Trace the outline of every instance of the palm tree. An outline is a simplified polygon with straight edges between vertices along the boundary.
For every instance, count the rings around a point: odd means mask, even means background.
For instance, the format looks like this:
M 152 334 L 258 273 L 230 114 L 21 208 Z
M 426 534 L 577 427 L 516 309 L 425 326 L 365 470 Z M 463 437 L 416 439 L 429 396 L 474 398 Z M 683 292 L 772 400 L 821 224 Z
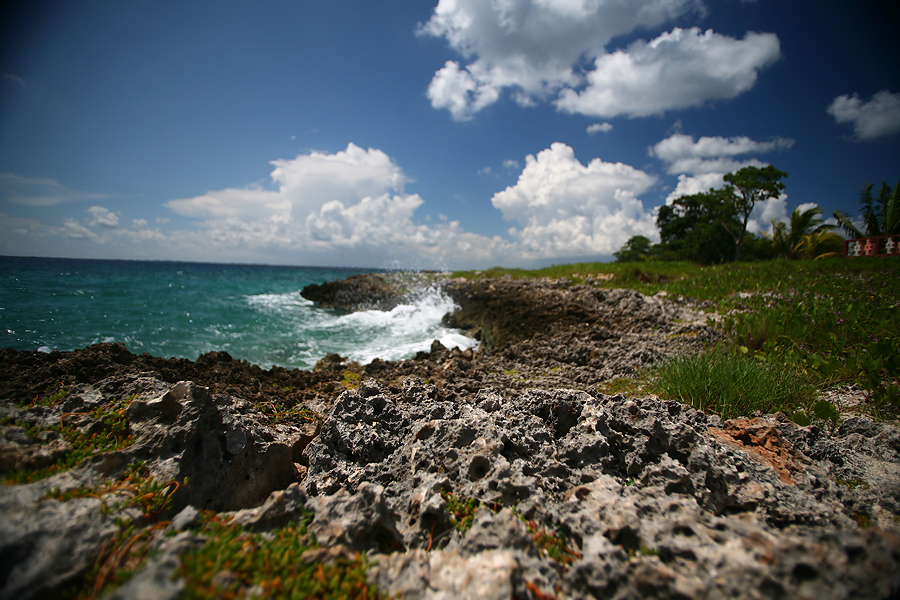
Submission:
M 816 231 L 802 237 L 800 249 L 805 259 L 821 259 L 839 256 L 843 255 L 844 240 L 841 236 L 831 231 Z
M 822 212 L 819 207 L 812 207 L 802 211 L 798 207 L 794 210 L 788 223 L 772 220 L 773 234 L 773 243 L 776 254 L 792 259 L 805 258 L 817 258 L 822 252 L 816 253 L 820 247 L 826 252 L 831 252 L 839 249 L 842 244 L 840 237 L 830 231 L 835 227 L 824 222 L 821 218 Z
M 884 181 L 878 191 L 878 199 L 872 196 L 873 184 L 866 183 L 860 193 L 860 212 L 865 228 L 864 233 L 851 221 L 850 217 L 841 211 L 835 210 L 833 214 L 846 234 L 852 238 L 858 238 L 894 235 L 900 235 L 900 182 L 892 189 Z

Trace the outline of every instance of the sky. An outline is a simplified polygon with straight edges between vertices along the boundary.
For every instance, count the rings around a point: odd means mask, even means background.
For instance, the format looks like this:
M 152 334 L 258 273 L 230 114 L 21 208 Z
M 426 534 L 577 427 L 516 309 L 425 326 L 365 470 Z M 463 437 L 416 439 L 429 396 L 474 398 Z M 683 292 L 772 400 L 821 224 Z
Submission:
M 866 182 L 896 184 L 900 178 L 900 41 L 897 3 L 886 0 L 424 0 L 84 1 L 12 0 L 0 10 L 0 255 L 138 259 L 423 269 L 531 268 L 577 261 L 607 261 L 634 234 L 659 240 L 655 211 L 679 196 L 721 186 L 723 174 L 751 165 L 772 165 L 788 173 L 784 195 L 756 206 L 749 229 L 763 235 L 798 207 L 859 214 L 858 192 Z

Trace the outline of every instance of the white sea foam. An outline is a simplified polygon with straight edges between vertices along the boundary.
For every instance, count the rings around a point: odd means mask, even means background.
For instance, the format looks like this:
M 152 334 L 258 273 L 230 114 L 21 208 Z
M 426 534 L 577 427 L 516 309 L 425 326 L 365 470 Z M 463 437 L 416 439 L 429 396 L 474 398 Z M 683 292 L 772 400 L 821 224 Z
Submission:
M 312 307 L 313 303 L 301 296 L 299 291 L 279 294 L 260 294 L 248 296 L 247 300 L 251 307 L 267 312 L 275 312 L 279 313 L 294 312 Z
M 454 302 L 436 285 L 411 295 L 409 302 L 398 306 L 389 311 L 369 310 L 343 314 L 317 308 L 313 303 L 304 299 L 296 292 L 281 294 L 262 294 L 246 297 L 250 306 L 268 316 L 279 320 L 281 330 L 272 335 L 295 337 L 295 346 L 291 354 L 292 361 L 299 361 L 311 366 L 327 353 L 336 353 L 365 365 L 378 358 L 385 360 L 399 360 L 412 357 L 418 352 L 429 350 L 435 339 L 446 347 L 463 349 L 477 346 L 478 342 L 459 331 L 446 327 L 442 322 L 443 316 L 456 308 Z
M 432 286 L 410 296 L 410 303 L 398 305 L 390 311 L 366 310 L 339 316 L 325 326 L 334 330 L 355 332 L 359 343 L 346 345 L 342 354 L 365 365 L 377 358 L 388 360 L 398 360 L 414 356 L 417 352 L 429 350 L 434 340 L 438 340 L 446 347 L 463 349 L 477 346 L 478 342 L 456 330 L 446 327 L 442 322 L 442 317 L 456 308 L 455 304 L 438 286 Z

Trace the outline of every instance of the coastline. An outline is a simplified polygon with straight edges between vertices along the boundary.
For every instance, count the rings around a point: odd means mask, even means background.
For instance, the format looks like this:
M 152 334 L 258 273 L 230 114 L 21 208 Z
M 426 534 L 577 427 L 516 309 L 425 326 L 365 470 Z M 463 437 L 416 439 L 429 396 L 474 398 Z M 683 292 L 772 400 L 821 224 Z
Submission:
M 693 352 L 716 337 L 702 312 L 661 297 L 551 280 L 483 280 L 449 280 L 444 287 L 461 308 L 445 321 L 482 341 L 479 350 L 448 350 L 438 344 L 409 360 L 353 365 L 331 355 L 310 371 L 263 369 L 216 351 L 194 361 L 132 355 L 120 343 L 49 355 L 2 350 L 3 467 L 39 467 L 63 452 L 68 428 L 100 430 L 94 410 L 120 410 L 134 439 L 46 479 L 0 488 L 3 555 L 19 557 L 7 565 L 2 597 L 39 597 L 78 583 L 116 534 L 115 518 L 127 518 L 144 530 L 169 521 L 149 534 L 136 576 L 122 583 L 112 597 L 180 597 L 185 583 L 168 586 L 181 558 L 201 536 L 197 510 L 212 510 L 259 532 L 284 526 L 312 509 L 311 528 L 321 545 L 315 560 L 335 562 L 365 551 L 378 563 L 368 568 L 368 580 L 383 593 L 419 598 L 465 595 L 472 597 L 696 597 L 754 597 L 754 590 L 771 589 L 787 597 L 813 593 L 820 597 L 885 597 L 900 586 L 900 505 L 900 433 L 895 427 L 852 416 L 834 431 L 798 426 L 778 414 L 728 421 L 652 397 L 609 396 L 596 391 L 600 383 L 679 353 Z M 47 499 L 49 490 L 95 489 L 122 476 L 133 459 L 145 461 L 148 476 L 162 482 L 189 480 L 169 493 L 162 511 L 108 511 L 108 496 L 98 493 L 66 500 Z M 370 293 L 384 282 L 377 275 L 332 308 L 386 307 L 402 289 Z M 469 530 L 454 525 L 448 495 L 474 500 Z M 182 542 L 167 545 L 164 530 Z

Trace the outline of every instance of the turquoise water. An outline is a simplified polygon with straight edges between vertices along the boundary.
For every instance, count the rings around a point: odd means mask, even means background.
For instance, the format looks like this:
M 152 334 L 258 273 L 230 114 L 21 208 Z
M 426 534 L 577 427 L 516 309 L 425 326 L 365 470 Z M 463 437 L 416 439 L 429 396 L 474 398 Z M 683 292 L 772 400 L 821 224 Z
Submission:
M 367 270 L 361 269 L 290 267 L 250 265 L 0 257 L 0 346 L 26 350 L 70 350 L 102 342 L 122 342 L 134 353 L 147 352 L 156 356 L 196 359 L 200 354 L 218 349 L 266 368 L 275 365 L 308 369 L 327 353 L 334 352 L 366 364 L 375 358 L 398 360 L 428 349 L 435 338 L 448 346 L 470 347 L 476 342 L 441 325 L 441 317 L 452 308 L 452 302 L 437 289 L 423 289 L 417 301 L 389 312 L 369 311 L 347 314 L 321 309 L 299 295 L 305 285 L 344 278 Z

